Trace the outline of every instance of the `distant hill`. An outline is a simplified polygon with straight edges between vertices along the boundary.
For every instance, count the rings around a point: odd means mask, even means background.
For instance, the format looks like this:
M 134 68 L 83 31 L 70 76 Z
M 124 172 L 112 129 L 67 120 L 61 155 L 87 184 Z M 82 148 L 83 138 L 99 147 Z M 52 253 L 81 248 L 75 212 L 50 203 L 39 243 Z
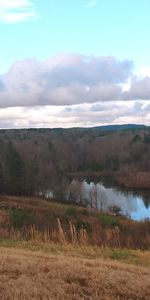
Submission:
M 135 130 L 150 129 L 150 126 L 148 126 L 141 124 L 121 124 L 119 125 L 108 125 L 92 127 L 81 127 L 65 128 L 67 129 L 61 128 L 53 128 L 52 130 L 56 131 L 57 132 L 70 131 L 75 130 L 76 132 L 81 131 L 92 131 L 96 130 L 107 131 L 114 131 L 112 132 L 119 131 Z
M 148 128 L 148 126 L 135 124 L 123 124 L 119 125 L 111 125 L 101 126 L 95 127 L 95 128 L 107 131 L 118 131 L 127 130 L 144 129 Z
M 68 132 L 76 131 L 74 132 L 89 131 L 93 131 L 97 130 L 106 131 L 113 131 L 113 132 L 117 131 L 136 130 L 140 130 L 144 129 L 149 130 L 150 128 L 150 126 L 148 126 L 141 124 L 123 124 L 117 125 L 109 125 L 90 127 L 79 127 L 61 128 L 34 128 L 16 129 L 0 129 L 0 133 L 2 134 L 6 133 L 5 134 L 9 135 L 21 132 L 33 132 L 43 133 L 53 132 L 59 134 L 63 133 L 64 132 Z

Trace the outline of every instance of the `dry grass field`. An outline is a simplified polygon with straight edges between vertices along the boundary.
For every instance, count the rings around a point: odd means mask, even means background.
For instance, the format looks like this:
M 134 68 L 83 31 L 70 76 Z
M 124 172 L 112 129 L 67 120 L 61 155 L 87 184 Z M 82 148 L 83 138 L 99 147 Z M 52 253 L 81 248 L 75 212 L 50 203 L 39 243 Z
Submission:
M 149 249 L 150 241 L 150 224 L 148 221 L 136 222 L 125 218 L 102 214 L 98 212 L 88 210 L 80 206 L 80 208 L 52 202 L 37 198 L 4 197 L 0 197 L 0 300 L 113 300 L 150 300 L 150 253 Z
M 110 259 L 96 258 L 89 258 L 83 255 L 78 255 L 76 256 L 71 253 L 66 253 L 63 251 L 53 254 L 51 250 L 48 254 L 41 251 L 33 251 L 25 249 L 10 248 L 2 247 L 1 245 L 0 252 L 0 300 L 29 300 L 27 299 L 43 300 L 96 300 L 150 300 L 150 267 L 137 266 L 121 262 L 114 261 Z

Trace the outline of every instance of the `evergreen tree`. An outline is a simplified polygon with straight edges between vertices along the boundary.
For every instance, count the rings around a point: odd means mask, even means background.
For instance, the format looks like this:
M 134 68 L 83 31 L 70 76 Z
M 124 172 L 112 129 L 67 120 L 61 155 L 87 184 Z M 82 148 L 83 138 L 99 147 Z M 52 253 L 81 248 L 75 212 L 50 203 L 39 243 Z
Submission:
M 23 161 L 20 155 L 17 151 L 15 147 L 11 141 L 10 141 L 7 146 L 7 153 L 6 160 L 8 177 L 6 187 L 7 185 L 7 192 L 11 194 L 19 195 L 24 193 L 24 172 L 25 170 Z

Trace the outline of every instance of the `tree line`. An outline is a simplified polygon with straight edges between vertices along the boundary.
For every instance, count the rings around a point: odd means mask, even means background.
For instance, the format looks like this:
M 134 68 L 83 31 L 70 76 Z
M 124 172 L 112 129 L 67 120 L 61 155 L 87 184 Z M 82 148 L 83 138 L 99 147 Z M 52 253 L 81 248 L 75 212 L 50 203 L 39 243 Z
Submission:
M 150 132 L 149 128 L 136 129 L 131 129 L 124 131 L 104 131 L 97 128 L 85 129 L 78 128 L 74 129 L 58 129 L 35 129 L 13 130 L 0 130 L 0 194 L 25 195 L 33 195 L 41 191 L 48 190 L 52 190 L 55 197 L 60 198 L 63 194 L 68 181 L 66 174 L 76 172 L 76 173 L 93 172 L 118 172 L 126 175 L 139 172 L 145 172 L 148 174 L 150 171 Z

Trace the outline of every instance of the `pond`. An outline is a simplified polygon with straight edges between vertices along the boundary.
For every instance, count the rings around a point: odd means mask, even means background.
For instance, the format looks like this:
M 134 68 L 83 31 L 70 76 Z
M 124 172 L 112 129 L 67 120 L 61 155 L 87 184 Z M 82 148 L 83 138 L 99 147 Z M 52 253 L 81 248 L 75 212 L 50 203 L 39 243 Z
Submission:
M 93 191 L 93 197 L 95 193 L 99 204 L 99 209 L 100 207 L 105 211 L 109 211 L 107 210 L 111 207 L 115 206 L 121 209 L 122 213 L 128 216 L 130 216 L 131 219 L 136 220 L 143 220 L 149 218 L 150 220 L 150 190 L 128 190 L 121 188 L 117 186 L 110 186 L 106 185 L 102 182 L 96 183 L 92 182 L 88 183 L 85 179 L 83 182 L 83 193 L 86 198 L 90 197 L 89 196 L 89 193 Z
M 76 203 L 80 205 L 85 205 L 92 208 L 95 208 L 104 212 L 114 212 L 113 208 L 120 210 L 121 213 L 134 220 L 141 220 L 150 219 L 150 190 L 138 190 L 136 189 L 132 190 L 128 190 L 120 187 L 116 185 L 112 184 L 112 182 L 104 181 L 92 178 L 91 179 L 75 178 L 70 178 L 68 181 L 63 179 L 61 185 L 61 180 L 56 184 L 55 189 L 49 189 L 45 191 L 40 193 L 40 195 L 43 195 L 48 198 L 64 199 L 66 202 Z

